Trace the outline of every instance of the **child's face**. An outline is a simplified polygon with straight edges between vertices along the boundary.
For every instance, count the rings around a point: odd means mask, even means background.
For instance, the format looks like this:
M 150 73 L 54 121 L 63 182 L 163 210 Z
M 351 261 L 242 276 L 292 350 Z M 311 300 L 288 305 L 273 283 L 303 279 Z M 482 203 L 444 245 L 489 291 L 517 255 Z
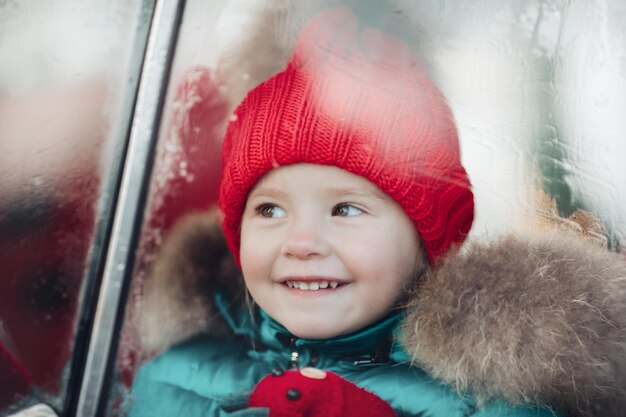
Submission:
M 415 275 L 421 244 L 413 223 L 398 204 L 368 180 L 335 167 L 306 164 L 280 167 L 268 173 L 255 185 L 248 198 L 242 220 L 241 243 L 241 264 L 246 285 L 255 301 L 272 317 L 297 337 L 316 339 L 330 338 L 357 330 L 385 316 L 397 303 L 404 294 L 405 284 Z

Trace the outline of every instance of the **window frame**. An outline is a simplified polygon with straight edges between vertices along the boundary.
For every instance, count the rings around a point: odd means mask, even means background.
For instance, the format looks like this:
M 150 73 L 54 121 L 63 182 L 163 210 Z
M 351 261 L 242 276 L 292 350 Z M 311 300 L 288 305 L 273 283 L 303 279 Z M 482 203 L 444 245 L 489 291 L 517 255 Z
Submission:
M 120 120 L 112 134 L 115 138 L 112 162 L 102 186 L 102 198 L 98 203 L 96 228 L 90 247 L 90 251 L 76 323 L 76 335 L 73 346 L 68 380 L 62 410 L 56 410 L 45 404 L 26 404 L 24 408 L 10 415 L 14 417 L 51 416 L 55 415 L 85 417 L 105 416 L 109 391 L 113 382 L 113 371 L 125 310 L 128 291 L 132 278 L 137 247 L 159 134 L 160 122 L 178 35 L 185 5 L 185 0 L 142 0 L 138 15 L 137 28 L 131 51 L 131 60 L 127 71 L 128 79 L 120 112 Z

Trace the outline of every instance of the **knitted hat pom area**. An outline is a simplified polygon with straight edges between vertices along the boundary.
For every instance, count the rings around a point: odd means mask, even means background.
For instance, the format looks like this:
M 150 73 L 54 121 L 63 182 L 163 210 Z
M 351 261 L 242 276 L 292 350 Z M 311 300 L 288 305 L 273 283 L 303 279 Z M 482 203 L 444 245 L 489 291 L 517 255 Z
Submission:
M 284 70 L 253 89 L 238 107 L 226 131 L 222 151 L 223 169 L 219 200 L 223 215 L 223 228 L 228 246 L 239 265 L 240 225 L 248 194 L 263 175 L 278 167 L 303 163 L 334 166 L 369 180 L 399 204 L 414 223 L 431 264 L 436 264 L 450 247 L 465 240 L 474 219 L 474 202 L 470 181 L 461 162 L 457 132 L 449 106 L 407 44 L 376 29 L 359 26 L 358 20 L 349 9 L 339 8 L 320 13 L 309 22 L 299 35 L 292 57 Z

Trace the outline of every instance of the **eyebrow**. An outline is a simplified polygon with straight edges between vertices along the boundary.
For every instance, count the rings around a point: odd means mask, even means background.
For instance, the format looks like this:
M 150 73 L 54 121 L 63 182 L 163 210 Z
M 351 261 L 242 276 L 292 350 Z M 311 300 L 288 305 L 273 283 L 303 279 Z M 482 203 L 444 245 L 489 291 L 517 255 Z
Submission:
M 279 188 L 261 186 L 261 187 L 253 189 L 249 194 L 248 198 L 266 197 L 275 198 L 283 198 L 287 196 L 286 192 Z
M 384 195 L 382 192 L 375 189 L 363 188 L 337 187 L 333 187 L 326 190 L 326 194 L 333 197 L 355 196 L 362 197 L 374 197 L 380 199 L 385 199 Z

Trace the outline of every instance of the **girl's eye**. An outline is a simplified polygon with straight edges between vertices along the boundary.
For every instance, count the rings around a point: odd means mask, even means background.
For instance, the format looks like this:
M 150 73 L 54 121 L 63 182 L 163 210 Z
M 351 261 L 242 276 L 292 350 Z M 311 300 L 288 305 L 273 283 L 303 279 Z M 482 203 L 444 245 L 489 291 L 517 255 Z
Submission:
M 332 212 L 332 216 L 336 216 L 349 217 L 356 216 L 364 213 L 364 211 L 352 205 L 348 204 L 339 204 L 333 208 Z
M 271 218 L 279 218 L 286 217 L 285 211 L 281 208 L 273 204 L 262 204 L 256 208 L 257 213 L 262 217 Z

